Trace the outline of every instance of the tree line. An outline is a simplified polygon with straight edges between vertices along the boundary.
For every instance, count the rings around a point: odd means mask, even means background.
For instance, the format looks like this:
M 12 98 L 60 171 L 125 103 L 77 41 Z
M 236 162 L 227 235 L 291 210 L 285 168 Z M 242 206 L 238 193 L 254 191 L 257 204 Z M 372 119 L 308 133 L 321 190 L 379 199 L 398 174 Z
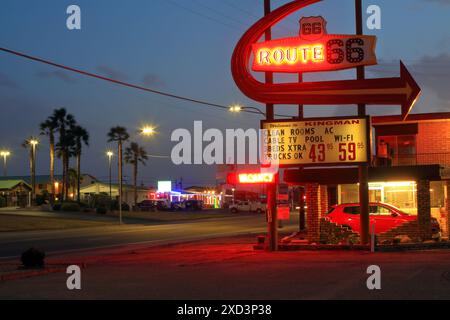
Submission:
M 69 201 L 69 189 L 73 182 L 74 177 L 76 181 L 76 198 L 77 202 L 81 202 L 80 186 L 81 184 L 81 162 L 84 147 L 88 147 L 90 138 L 88 130 L 78 124 L 74 116 L 68 112 L 65 108 L 54 109 L 52 114 L 39 124 L 40 134 L 48 138 L 50 159 L 49 167 L 51 188 L 50 193 L 50 202 L 54 203 L 57 196 L 57 192 L 55 186 L 55 160 L 60 159 L 62 166 L 62 172 L 61 189 L 58 191 L 61 195 L 61 201 Z M 134 204 L 137 205 L 137 188 L 138 170 L 139 164 L 145 165 L 148 159 L 148 155 L 145 149 L 136 142 L 130 142 L 123 153 L 124 144 L 130 140 L 130 135 L 125 127 L 117 126 L 111 128 L 107 134 L 108 142 L 116 142 L 118 150 L 118 170 L 120 184 L 119 189 L 119 198 L 121 198 L 122 190 L 122 178 L 123 160 L 133 166 Z M 30 149 L 30 168 L 32 179 L 33 189 L 34 191 L 35 169 L 35 151 L 37 138 L 31 137 L 24 141 L 23 146 Z M 70 169 L 70 163 L 72 158 L 76 160 L 75 169 Z

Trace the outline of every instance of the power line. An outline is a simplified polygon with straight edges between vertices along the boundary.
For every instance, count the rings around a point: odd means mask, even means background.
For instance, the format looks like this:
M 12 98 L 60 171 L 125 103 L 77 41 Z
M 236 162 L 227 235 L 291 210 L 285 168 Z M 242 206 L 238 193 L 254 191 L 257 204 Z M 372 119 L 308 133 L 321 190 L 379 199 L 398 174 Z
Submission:
M 215 18 L 208 15 L 194 10 L 188 7 L 182 5 L 174 1 L 170 0 L 166 0 L 163 2 L 165 2 L 189 12 L 195 15 L 197 15 L 204 18 L 209 20 L 220 24 L 232 29 L 236 29 L 240 30 L 240 29 L 233 25 Z
M 148 92 L 155 94 L 202 105 L 213 107 L 229 111 L 229 107 L 222 105 L 201 100 L 185 97 L 178 95 L 149 88 L 134 84 L 126 82 L 103 76 L 71 67 L 47 60 L 2 47 L 0 47 L 0 51 L 8 53 L 31 60 L 45 64 L 50 65 L 55 67 L 87 76 L 116 84 Z M 258 112 L 250 110 L 241 110 L 244 112 L 256 114 L 260 114 Z M 282 117 L 292 117 L 285 115 L 276 115 Z
M 261 16 L 259 16 L 251 12 L 236 5 L 226 0 L 224 0 L 222 3 L 243 13 L 249 16 L 257 19 L 261 19 Z M 279 27 L 284 30 L 289 32 L 293 32 L 292 31 L 291 29 L 281 25 Z M 290 21 L 291 23 L 293 22 L 291 21 Z M 296 26 L 298 27 L 297 24 Z
M 210 11 L 219 16 L 223 17 L 229 21 L 234 21 L 234 22 L 244 26 L 248 28 L 248 24 L 243 22 L 240 20 L 222 13 L 222 12 L 213 8 L 209 6 L 204 4 L 197 0 L 193 0 L 194 2 Z

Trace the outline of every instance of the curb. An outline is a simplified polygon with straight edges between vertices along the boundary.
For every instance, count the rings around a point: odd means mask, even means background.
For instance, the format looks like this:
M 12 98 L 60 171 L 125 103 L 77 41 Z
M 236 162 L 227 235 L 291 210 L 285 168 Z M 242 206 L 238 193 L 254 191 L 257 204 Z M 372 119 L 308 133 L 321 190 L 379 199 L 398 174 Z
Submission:
M 78 266 L 82 269 L 86 269 L 87 265 L 86 263 L 62 263 L 60 264 L 56 264 L 60 267 L 52 267 L 41 269 L 32 269 L 28 271 L 18 272 L 12 272 L 4 275 L 0 275 L 0 282 L 6 281 L 17 280 L 34 277 L 54 273 L 65 272 L 67 267 L 68 266 L 73 264 Z
M 0 281 L 7 281 L 23 279 L 38 276 L 52 273 L 63 272 L 65 271 L 65 268 L 57 268 L 59 269 L 53 268 L 55 269 L 33 270 L 35 271 L 12 273 L 0 276 Z

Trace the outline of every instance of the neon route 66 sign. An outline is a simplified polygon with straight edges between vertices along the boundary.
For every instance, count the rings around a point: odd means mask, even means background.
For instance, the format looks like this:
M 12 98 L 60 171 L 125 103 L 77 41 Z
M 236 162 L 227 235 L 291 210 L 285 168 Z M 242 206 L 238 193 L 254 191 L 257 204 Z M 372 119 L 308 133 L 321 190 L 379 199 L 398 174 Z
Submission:
M 302 72 L 331 71 L 352 68 L 363 65 L 376 65 L 375 47 L 377 38 L 370 36 L 346 35 L 328 35 L 326 31 L 326 21 L 320 17 L 310 17 L 301 21 L 300 37 L 286 38 L 263 42 L 259 42 L 266 30 L 270 28 L 291 14 L 306 7 L 322 0 L 296 0 L 280 7 L 264 17 L 253 25 L 242 37 L 236 46 L 232 58 L 232 74 L 235 82 L 242 92 L 251 99 L 268 104 L 338 105 L 355 104 L 380 105 L 400 105 L 403 119 L 406 118 L 422 91 L 403 63 L 400 62 L 400 77 L 354 80 L 290 83 L 264 83 L 259 81 L 253 76 L 251 71 L 264 72 L 289 72 L 293 73 Z M 253 56 L 253 63 L 250 69 L 250 61 Z
M 376 36 L 336 35 L 331 35 L 327 34 L 325 18 L 320 17 L 303 17 L 300 21 L 300 28 L 299 37 L 292 37 L 252 44 L 253 58 L 254 56 L 252 70 L 260 72 L 279 72 L 290 73 L 338 70 L 377 64 L 376 53 L 375 55 L 376 40 Z

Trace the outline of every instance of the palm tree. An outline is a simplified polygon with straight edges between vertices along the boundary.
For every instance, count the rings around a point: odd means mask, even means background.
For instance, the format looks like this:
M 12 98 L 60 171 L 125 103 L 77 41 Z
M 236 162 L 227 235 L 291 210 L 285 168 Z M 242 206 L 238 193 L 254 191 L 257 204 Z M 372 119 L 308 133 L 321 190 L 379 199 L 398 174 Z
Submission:
M 86 129 L 76 124 L 71 130 L 71 134 L 74 139 L 74 144 L 73 153 L 76 157 L 76 162 L 77 184 L 77 201 L 80 202 L 80 194 L 81 172 L 81 162 L 82 146 L 83 144 L 87 146 L 89 145 L 89 134 Z
M 38 139 L 35 137 L 31 136 L 23 142 L 22 145 L 25 148 L 29 148 L 29 158 L 30 168 L 31 182 L 32 190 L 31 199 L 32 203 L 34 203 L 36 194 L 36 182 L 35 184 L 36 166 L 35 162 L 36 156 L 36 150 L 38 143 Z
M 76 169 L 72 168 L 70 168 L 67 173 L 68 179 L 68 189 L 71 188 L 72 190 L 72 195 L 74 196 L 76 191 L 78 178 L 78 174 Z
M 50 170 L 51 190 L 51 194 L 50 201 L 53 203 L 55 196 L 55 182 L 54 175 L 55 153 L 55 132 L 58 128 L 58 124 L 55 115 L 56 109 L 53 114 L 54 115 L 49 116 L 45 121 L 40 124 L 41 135 L 45 135 L 49 137 L 50 151 Z
M 119 192 L 119 219 L 120 225 L 122 222 L 122 167 L 123 169 L 122 160 L 122 150 L 123 142 L 128 140 L 130 136 L 129 135 L 125 127 L 116 126 L 111 128 L 107 135 L 108 137 L 108 142 L 118 142 L 118 158 Z
M 130 146 L 126 148 L 125 153 L 125 161 L 133 166 L 133 171 L 134 193 L 134 206 L 137 207 L 137 184 L 138 166 L 139 162 L 144 165 L 146 165 L 146 160 L 148 160 L 148 156 L 146 150 L 135 142 L 131 142 Z
M 68 196 L 68 178 L 69 162 L 71 154 L 70 153 L 70 149 L 74 144 L 74 138 L 69 129 L 76 125 L 75 119 L 72 115 L 67 113 L 66 109 L 62 108 L 54 111 L 53 115 L 55 119 L 58 126 L 59 136 L 59 140 L 56 146 L 57 148 L 59 158 L 62 158 L 63 173 L 62 186 L 62 194 L 63 200 L 66 200 Z

